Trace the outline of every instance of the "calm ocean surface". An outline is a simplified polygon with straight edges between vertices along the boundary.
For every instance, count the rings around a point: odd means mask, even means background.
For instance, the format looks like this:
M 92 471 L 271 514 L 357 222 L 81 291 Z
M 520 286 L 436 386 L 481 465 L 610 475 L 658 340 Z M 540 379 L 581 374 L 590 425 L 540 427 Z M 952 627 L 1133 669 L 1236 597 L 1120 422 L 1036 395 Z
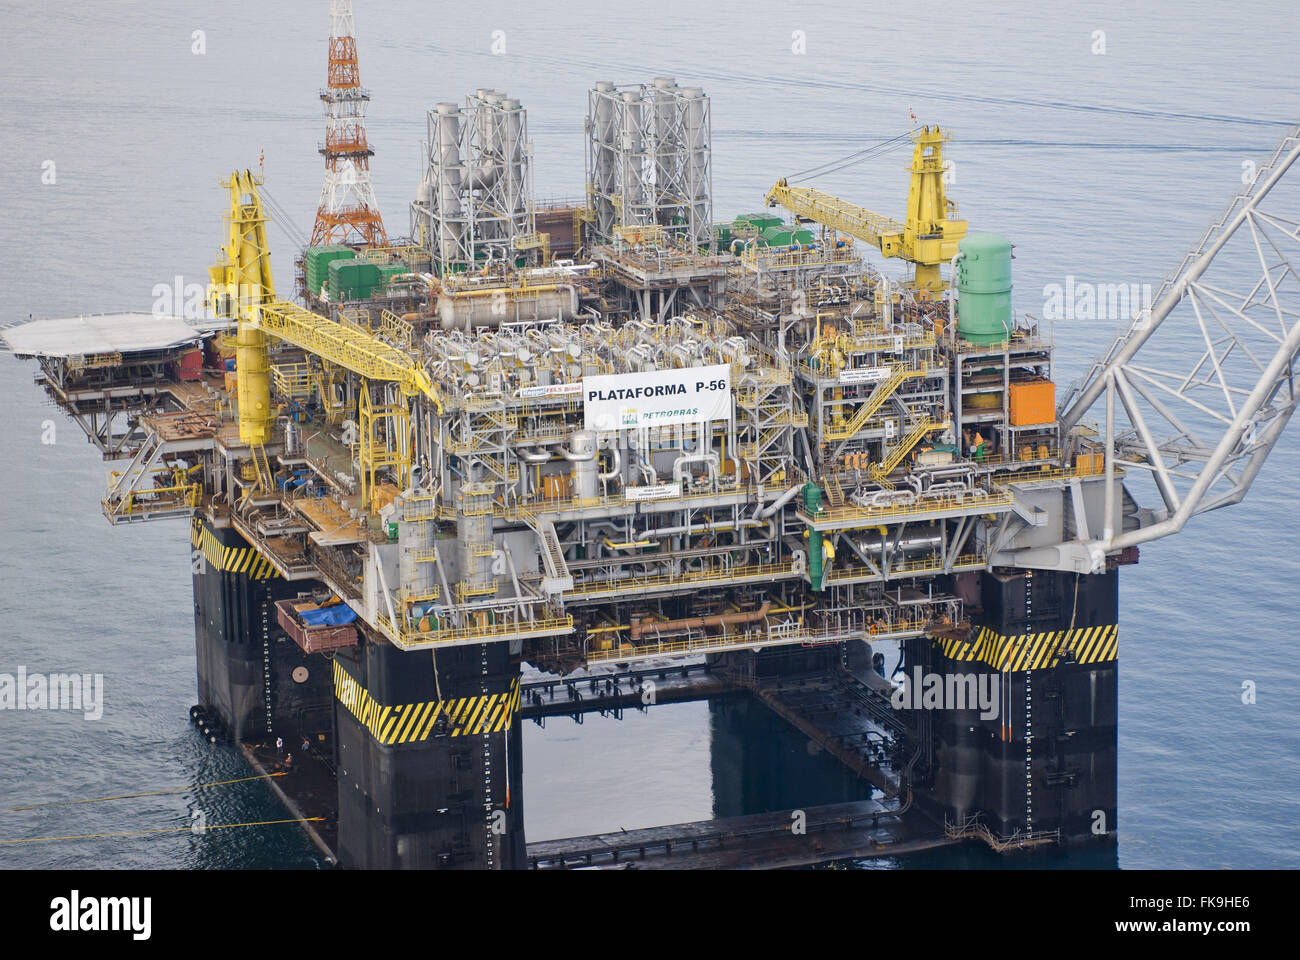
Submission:
M 486 86 L 510 92 L 528 108 L 538 198 L 581 196 L 586 91 L 594 81 L 641 82 L 663 73 L 705 88 L 713 103 L 715 217 L 758 209 L 771 182 L 907 130 L 910 116 L 954 130 L 955 196 L 972 228 L 1003 232 L 1015 242 L 1016 311 L 1040 313 L 1046 283 L 1158 283 L 1240 187 L 1243 161 L 1264 162 L 1300 107 L 1292 65 L 1300 36 L 1292 4 L 990 3 L 919 8 L 899 4 L 643 3 L 610 0 L 566 22 L 567 4 L 356 2 L 361 72 L 372 95 L 368 124 L 376 194 L 392 234 L 407 232 L 426 108 Z M 319 196 L 328 2 L 70 3 L 0 3 L 4 228 L 0 235 L 0 320 L 151 308 L 155 284 L 203 283 L 223 231 L 221 176 L 265 158 L 268 192 L 308 232 Z M 266 788 L 256 782 L 108 803 L 14 811 L 12 807 L 173 788 L 247 776 L 242 758 L 197 739 L 186 719 L 196 695 L 187 530 L 181 521 L 112 530 L 99 512 L 106 464 L 31 382 L 33 368 L 0 355 L 0 671 L 103 673 L 108 705 L 98 723 L 69 714 L 0 712 L 0 840 L 185 827 L 197 808 L 214 824 L 284 817 Z M 1141 564 L 1122 574 L 1119 791 L 1119 867 L 1300 867 L 1300 718 L 1296 599 L 1300 430 L 1292 428 L 1241 506 L 1200 518 L 1181 536 L 1143 548 Z M 711 715 L 707 704 L 680 704 L 617 720 L 555 721 L 525 728 L 527 832 L 533 840 L 834 800 L 850 786 L 830 761 L 808 760 L 802 740 L 751 711 Z M 294 825 L 0 846 L 0 867 L 311 867 L 316 852 Z M 901 219 L 906 195 L 905 150 L 819 179 L 816 185 Z M 1111 323 L 1057 323 L 1057 380 L 1068 384 L 1109 340 Z M 787 776 L 743 785 L 728 777 L 737 734 L 764 737 Z M 290 291 L 292 242 L 272 227 L 275 274 Z M 883 866 L 997 864 L 981 853 Z M 1258 703 L 1241 704 L 1242 680 L 1257 683 Z M 44 419 L 57 422 L 57 443 L 41 443 Z M 791 53 L 794 31 L 806 37 L 806 55 Z M 1096 30 L 1105 31 L 1106 54 L 1092 54 Z M 490 52 L 496 30 L 504 31 L 505 55 Z M 204 30 L 205 53 L 192 53 L 194 30 Z M 42 184 L 45 161 L 54 161 L 56 183 Z M 1056 856 L 1047 865 L 1097 864 Z

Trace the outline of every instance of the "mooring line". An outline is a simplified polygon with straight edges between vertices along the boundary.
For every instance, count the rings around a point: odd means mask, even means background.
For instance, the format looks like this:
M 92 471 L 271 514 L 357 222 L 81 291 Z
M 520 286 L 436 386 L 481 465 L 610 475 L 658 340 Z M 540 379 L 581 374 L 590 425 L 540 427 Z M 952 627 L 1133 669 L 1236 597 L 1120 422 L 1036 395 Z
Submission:
M 25 811 L 44 807 L 62 805 L 74 805 L 153 796 L 185 792 L 190 790 L 250 781 L 286 775 L 284 771 L 275 773 L 239 778 L 230 780 L 206 783 L 166 790 L 79 800 L 50 801 L 31 805 L 8 808 L 5 812 Z
M 190 832 L 201 834 L 210 830 L 290 823 L 298 823 L 324 821 L 325 817 L 312 817 L 229 824 L 205 825 L 197 829 L 193 826 L 89 835 L 79 835 L 55 837 L 44 837 L 0 840 L 0 845 L 18 844 L 65 840 L 93 839 L 157 834 L 177 832 Z

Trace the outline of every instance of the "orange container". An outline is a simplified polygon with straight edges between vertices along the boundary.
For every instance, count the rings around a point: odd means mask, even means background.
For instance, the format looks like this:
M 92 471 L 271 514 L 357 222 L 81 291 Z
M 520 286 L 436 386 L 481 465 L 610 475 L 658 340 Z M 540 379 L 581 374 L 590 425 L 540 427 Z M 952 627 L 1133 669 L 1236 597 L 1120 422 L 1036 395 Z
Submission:
M 1037 380 L 1010 384 L 1009 407 L 1010 421 L 1013 426 L 1023 426 L 1050 423 L 1056 420 L 1055 405 L 1055 384 L 1047 380 Z

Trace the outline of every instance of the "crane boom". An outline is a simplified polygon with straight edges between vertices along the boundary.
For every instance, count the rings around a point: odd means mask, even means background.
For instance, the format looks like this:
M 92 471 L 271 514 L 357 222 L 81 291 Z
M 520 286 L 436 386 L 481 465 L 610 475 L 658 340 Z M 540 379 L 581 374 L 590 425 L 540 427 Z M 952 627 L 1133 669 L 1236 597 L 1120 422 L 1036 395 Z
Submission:
M 815 221 L 849 236 L 869 242 L 888 257 L 899 256 L 905 228 L 903 224 L 814 188 L 790 186 L 783 178 L 767 192 L 766 201 L 769 206 L 780 206 L 807 220 Z
M 769 206 L 781 206 L 804 219 L 820 223 L 844 234 L 868 242 L 887 257 L 897 257 L 915 264 L 914 288 L 936 295 L 944 289 L 939 267 L 957 255 L 958 243 L 967 232 L 967 222 L 948 218 L 956 213 L 955 204 L 946 197 L 944 181 L 945 170 L 942 149 L 949 136 L 938 127 L 926 126 L 913 133 L 914 145 L 906 222 L 902 223 L 813 188 L 790 186 L 785 178 L 779 181 L 767 192 L 766 201 Z
M 441 401 L 428 375 L 400 350 L 351 326 L 343 325 L 289 302 L 274 301 L 261 305 L 254 325 L 264 331 L 310 352 L 329 362 L 372 380 L 398 383 L 405 395 L 425 394 L 440 405 Z
M 222 251 L 221 261 L 210 270 L 214 286 L 210 295 L 215 314 L 238 319 L 237 368 L 240 380 L 240 435 L 243 442 L 255 445 L 266 443 L 273 418 L 270 406 L 266 334 L 273 335 L 367 379 L 397 383 L 406 395 L 425 394 L 442 410 L 441 394 L 425 372 L 407 354 L 354 325 L 344 325 L 286 301 L 276 299 L 265 229 L 266 217 L 258 189 L 261 178 L 246 171 L 222 182 L 231 192 L 231 237 Z
M 1273 192 L 1300 158 L 1300 126 L 1286 134 L 1270 161 L 1210 228 L 1155 295 L 1154 305 L 1135 311 L 1130 323 L 1061 403 L 1060 426 L 1067 431 L 1102 400 L 1107 481 L 1113 484 L 1114 464 L 1148 471 L 1163 502 L 1138 528 L 1121 530 L 1109 515 L 1100 539 L 1091 546 L 1094 557 L 1179 532 L 1191 516 L 1241 501 L 1300 401 L 1296 367 L 1300 359 L 1300 240 L 1295 193 Z

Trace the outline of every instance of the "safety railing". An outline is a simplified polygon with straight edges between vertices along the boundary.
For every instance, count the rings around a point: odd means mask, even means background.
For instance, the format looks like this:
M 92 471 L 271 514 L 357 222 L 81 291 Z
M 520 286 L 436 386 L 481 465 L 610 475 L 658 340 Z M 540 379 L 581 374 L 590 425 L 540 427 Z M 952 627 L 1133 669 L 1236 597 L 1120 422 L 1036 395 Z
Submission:
M 307 363 L 288 363 L 271 365 L 270 369 L 273 387 L 281 395 L 293 400 L 304 400 L 309 397 L 311 388 L 311 380 Z
M 386 616 L 376 616 L 376 625 L 391 638 L 402 649 L 407 650 L 447 644 L 488 642 L 537 636 L 555 635 L 572 632 L 574 625 L 572 616 L 512 621 L 468 627 L 453 627 L 422 632 L 397 629 Z
M 884 572 L 891 578 L 915 576 L 942 573 L 945 569 L 945 561 L 936 557 L 907 561 L 891 565 Z M 867 566 L 836 567 L 826 574 L 823 583 L 828 584 L 867 579 L 878 579 L 881 575 Z M 974 553 L 959 556 L 952 561 L 951 571 L 955 571 L 984 568 L 987 564 L 987 555 Z
M 582 581 L 563 595 L 567 598 L 614 591 L 631 594 L 643 592 L 661 587 L 688 586 L 710 583 L 722 583 L 755 580 L 774 580 L 791 578 L 799 573 L 792 562 L 736 566 L 714 570 L 696 571 L 675 575 L 634 576 L 604 580 Z
M 197 483 L 160 485 L 131 491 L 120 497 L 112 500 L 104 497 L 102 504 L 105 515 L 110 519 L 122 517 L 139 517 L 149 514 L 191 510 L 197 507 L 201 494 L 201 484 Z M 114 472 L 109 475 L 110 490 L 122 474 Z
M 864 507 L 853 505 L 825 509 L 814 516 L 808 513 L 806 507 L 798 507 L 798 516 L 806 523 L 816 526 L 834 525 L 843 526 L 854 524 L 868 525 L 875 521 L 901 518 L 960 510 L 985 509 L 991 511 L 1010 506 L 1014 498 L 1009 492 L 999 491 L 992 493 L 972 494 L 960 497 L 952 496 L 928 498 L 878 507 Z

